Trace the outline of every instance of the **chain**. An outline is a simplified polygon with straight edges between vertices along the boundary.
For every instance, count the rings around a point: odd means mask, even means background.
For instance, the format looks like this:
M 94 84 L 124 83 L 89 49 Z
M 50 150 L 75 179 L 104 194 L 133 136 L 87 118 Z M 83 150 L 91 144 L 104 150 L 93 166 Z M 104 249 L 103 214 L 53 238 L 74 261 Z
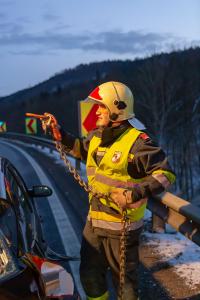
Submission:
M 122 224 L 123 226 L 121 231 L 120 242 L 120 268 L 119 281 L 119 285 L 118 300 L 122 300 L 124 299 L 123 295 L 124 289 L 125 280 L 126 256 L 126 235 L 129 223 L 128 224 L 128 219 L 126 214 L 126 210 L 124 210 L 123 213 Z
M 72 165 L 68 159 L 65 151 L 63 145 L 59 142 L 55 141 L 56 147 L 56 148 L 60 154 L 61 159 L 63 160 L 65 165 L 68 169 L 71 174 L 72 174 L 75 179 L 84 190 L 88 193 L 90 193 L 97 198 L 103 198 L 109 201 L 109 194 L 106 194 L 94 191 L 91 186 L 88 185 L 81 177 L 77 170 Z
M 120 239 L 120 264 L 119 285 L 120 283 L 118 297 L 119 300 L 123 300 L 123 295 L 125 279 L 126 254 L 126 235 L 128 227 L 128 221 L 126 213 L 126 210 L 124 210 L 123 213 L 122 223 L 122 227 Z M 65 151 L 63 146 L 60 142 L 56 141 L 55 142 L 56 148 L 59 153 L 61 158 L 64 162 L 65 166 L 68 168 L 69 172 L 73 175 L 75 179 L 79 184 L 86 192 L 90 193 L 97 198 L 103 198 L 109 201 L 109 194 L 105 194 L 98 192 L 94 191 L 91 186 L 88 185 L 81 177 L 77 170 L 72 165 L 68 159 Z

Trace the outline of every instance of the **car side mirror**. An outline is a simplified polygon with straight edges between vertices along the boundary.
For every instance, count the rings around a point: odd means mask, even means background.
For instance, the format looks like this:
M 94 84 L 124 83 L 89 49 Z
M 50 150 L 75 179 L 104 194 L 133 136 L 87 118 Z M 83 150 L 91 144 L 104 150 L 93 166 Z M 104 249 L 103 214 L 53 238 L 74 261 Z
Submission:
M 47 186 L 42 185 L 40 186 L 33 186 L 32 189 L 28 189 L 28 192 L 31 197 L 46 197 L 51 196 L 53 192 L 51 188 Z

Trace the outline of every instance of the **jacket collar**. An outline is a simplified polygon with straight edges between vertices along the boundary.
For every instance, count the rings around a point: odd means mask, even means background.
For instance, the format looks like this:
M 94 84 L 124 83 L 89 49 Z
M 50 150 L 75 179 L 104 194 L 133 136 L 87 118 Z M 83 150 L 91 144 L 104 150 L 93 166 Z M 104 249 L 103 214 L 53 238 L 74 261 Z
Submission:
M 100 128 L 97 133 L 99 135 L 97 136 L 101 138 L 101 142 L 100 146 L 102 147 L 106 147 L 109 146 L 123 134 L 130 126 L 130 125 L 127 121 L 125 122 L 116 127 L 110 127 Z

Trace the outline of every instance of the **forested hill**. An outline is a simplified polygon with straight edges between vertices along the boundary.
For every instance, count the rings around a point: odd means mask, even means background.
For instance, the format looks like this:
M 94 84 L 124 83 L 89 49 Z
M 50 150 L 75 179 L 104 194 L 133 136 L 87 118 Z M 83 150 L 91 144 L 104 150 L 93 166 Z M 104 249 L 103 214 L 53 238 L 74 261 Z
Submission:
M 6 97 L 0 97 L 0 113 L 4 115 L 4 120 L 8 122 L 8 129 L 20 131 L 25 129 L 21 127 L 21 117 L 24 118 L 24 113 L 28 110 L 34 112 L 41 113 L 45 111 L 49 111 L 55 114 L 58 118 L 72 133 L 77 134 L 78 130 L 77 113 L 77 102 L 86 98 L 89 92 L 97 85 L 106 81 L 113 80 L 120 81 L 126 83 L 133 91 L 135 99 L 135 108 L 137 116 L 144 121 L 153 135 L 157 136 L 158 128 L 163 127 L 163 114 L 167 114 L 170 109 L 169 118 L 176 113 L 177 106 L 184 103 L 184 110 L 191 109 L 193 105 L 197 105 L 196 100 L 200 94 L 200 48 L 197 48 L 165 54 L 157 55 L 144 59 L 121 61 L 109 61 L 80 65 L 73 69 L 66 70 L 35 86 L 18 92 Z M 161 142 L 163 138 L 163 133 L 158 138 Z M 177 113 L 180 114 L 179 108 Z M 166 133 L 165 129 L 161 128 Z
M 132 89 L 135 99 L 135 108 L 136 116 L 144 122 L 152 136 L 162 145 L 170 156 L 173 165 L 178 175 L 178 180 L 177 185 L 188 197 L 192 197 L 200 185 L 199 176 L 196 175 L 200 173 L 200 133 L 200 47 L 192 48 L 182 51 L 176 51 L 166 54 L 154 55 L 144 59 L 137 59 L 133 61 L 107 61 L 76 66 L 76 68 L 64 71 L 41 83 L 31 88 L 23 90 L 6 97 L 0 98 L 0 108 L 1 120 L 7 122 L 8 131 L 13 131 L 24 132 L 24 116 L 26 111 L 38 113 L 49 112 L 54 114 L 62 125 L 71 133 L 78 134 L 78 108 L 77 102 L 86 98 L 89 92 L 99 84 L 111 80 L 120 81 L 128 85 Z

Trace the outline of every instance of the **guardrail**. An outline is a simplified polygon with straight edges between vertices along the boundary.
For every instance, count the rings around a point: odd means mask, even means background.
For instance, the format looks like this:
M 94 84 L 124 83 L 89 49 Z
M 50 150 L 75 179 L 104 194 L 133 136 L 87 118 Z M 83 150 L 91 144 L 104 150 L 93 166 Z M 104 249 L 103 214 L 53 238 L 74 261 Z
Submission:
M 200 246 L 200 208 L 191 204 L 191 203 L 168 192 L 166 192 L 154 198 L 150 198 L 148 202 L 148 207 L 152 212 L 154 214 L 161 218 L 164 222 L 169 224 L 178 231 L 194 242 Z M 2 133 L 0 136 L 1 137 L 9 138 L 13 140 L 20 139 L 24 141 L 29 143 L 33 143 L 45 145 L 53 149 L 55 146 L 53 141 L 44 138 L 32 136 L 28 136 L 23 134 L 9 133 Z
M 157 197 L 150 198 L 148 202 L 148 207 L 152 212 L 154 214 L 158 216 L 178 231 L 194 242 L 200 246 L 200 208 L 191 204 L 191 203 L 178 197 L 171 193 L 166 192 L 161 195 Z
M 35 142 L 45 144 L 51 147 L 55 147 L 55 144 L 50 137 L 48 140 L 47 138 L 31 135 L 17 133 L 11 132 L 1 132 L 0 135 L 0 137 L 7 138 L 9 138 L 13 140 L 19 140 L 19 139 L 23 141 L 30 142 L 28 143 L 33 142 L 33 143 Z

